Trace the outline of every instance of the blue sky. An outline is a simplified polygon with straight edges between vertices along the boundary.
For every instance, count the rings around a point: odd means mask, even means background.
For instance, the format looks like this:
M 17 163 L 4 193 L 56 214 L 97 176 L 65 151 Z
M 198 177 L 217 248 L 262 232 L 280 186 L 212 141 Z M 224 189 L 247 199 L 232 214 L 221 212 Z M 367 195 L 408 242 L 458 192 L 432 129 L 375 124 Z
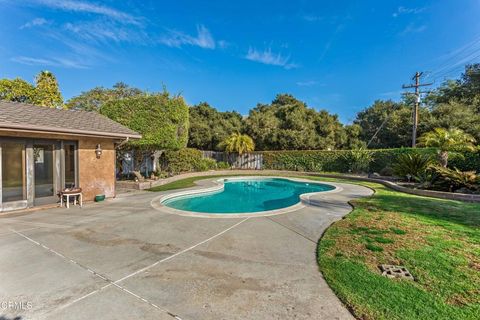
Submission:
M 415 71 L 429 71 L 427 79 L 438 84 L 446 77 L 459 76 L 463 62 L 480 61 L 480 0 L 398 1 L 248 1 L 152 1 L 0 0 L 0 78 L 20 77 L 32 81 L 35 74 L 44 68 L 57 74 L 65 99 L 96 86 L 109 87 L 119 81 L 151 91 L 161 90 L 164 84 L 171 93 L 181 93 L 190 104 L 206 101 L 221 110 L 236 110 L 245 115 L 257 102 L 268 103 L 279 93 L 291 93 L 312 107 L 338 114 L 343 122 L 351 122 L 356 113 L 377 99 L 399 99 L 402 84 L 408 82 Z

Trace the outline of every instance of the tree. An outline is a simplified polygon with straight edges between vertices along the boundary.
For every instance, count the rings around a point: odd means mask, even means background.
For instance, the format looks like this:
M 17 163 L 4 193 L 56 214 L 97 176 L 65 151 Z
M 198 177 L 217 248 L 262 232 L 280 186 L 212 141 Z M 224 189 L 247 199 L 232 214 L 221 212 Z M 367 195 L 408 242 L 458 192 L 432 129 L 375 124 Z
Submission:
M 340 145 L 340 149 L 345 149 L 349 150 L 356 149 L 366 149 L 366 142 L 361 140 L 362 128 L 359 124 L 353 124 L 351 125 L 346 125 L 340 133 L 338 138 Z
M 234 111 L 230 112 L 220 112 L 205 102 L 204 102 L 189 108 L 189 114 L 190 122 L 188 147 L 204 150 L 217 150 L 220 142 L 224 140 L 233 133 L 241 131 L 242 123 L 242 117 L 239 113 Z
M 298 100 L 291 95 L 285 94 L 280 94 L 274 99 L 270 105 L 260 104 L 249 112 L 249 116 L 245 121 L 245 132 L 253 138 L 259 150 L 297 150 L 320 149 L 334 149 L 340 146 L 339 137 L 343 128 L 336 115 L 331 115 L 326 110 L 317 111 L 309 107 L 303 102 Z
M 452 100 L 445 103 L 440 103 L 432 107 L 430 117 L 425 120 L 425 124 L 428 128 L 428 130 L 432 130 L 435 128 L 444 128 L 449 129 L 458 128 L 471 135 L 478 141 L 480 141 L 480 112 L 476 112 L 476 110 L 470 106 L 458 101 Z
M 411 142 L 412 126 L 412 108 L 408 104 L 400 102 L 377 100 L 369 107 L 358 113 L 353 123 L 361 127 L 360 139 L 367 143 L 373 138 L 369 148 L 390 148 L 410 146 Z M 419 109 L 420 115 L 420 119 L 425 119 L 429 117 L 429 111 L 423 107 Z M 425 122 L 421 120 L 418 131 L 420 133 L 425 132 Z M 374 136 L 378 129 L 379 130 L 376 136 Z
M 137 88 L 131 87 L 123 82 L 119 82 L 114 85 L 111 89 L 109 89 L 102 87 L 96 87 L 90 90 L 83 92 L 79 95 L 68 100 L 66 104 L 68 108 L 78 110 L 93 111 L 97 111 L 106 103 L 111 101 L 115 101 L 127 98 L 144 95 L 146 93 L 141 90 Z
M 0 100 L 5 100 L 17 102 L 28 103 L 35 103 L 35 87 L 31 84 L 24 80 L 19 78 L 12 79 L 14 80 L 6 79 L 0 79 Z
M 442 167 L 447 167 L 448 163 L 449 152 L 471 151 L 475 151 L 475 145 L 474 147 L 475 140 L 472 136 L 459 129 L 455 129 L 435 128 L 434 130 L 426 133 L 419 138 L 419 144 L 428 147 L 433 147 L 438 150 L 439 162 Z
M 457 102 L 463 104 L 472 108 L 475 112 L 480 113 L 480 63 L 470 64 L 465 66 L 464 72 L 458 80 L 447 80 L 437 89 L 430 93 L 425 99 L 430 106 L 444 103 Z
M 246 152 L 251 152 L 255 150 L 255 145 L 251 137 L 245 134 L 235 133 L 231 135 L 220 144 L 227 152 L 232 152 L 237 153 L 241 155 Z
M 58 108 L 63 107 L 63 99 L 55 76 L 51 72 L 47 71 L 41 71 L 35 78 L 36 85 L 35 90 L 35 104 L 51 108 Z
M 122 147 L 121 151 L 130 150 L 134 150 L 133 166 L 134 164 L 133 172 L 139 180 L 143 180 L 140 170 L 141 164 L 146 156 L 152 156 L 156 157 L 154 151 L 161 150 L 177 150 L 185 147 L 188 139 L 188 107 L 184 100 L 181 96 L 171 96 L 165 89 L 163 93 L 145 94 L 117 100 L 113 100 L 106 103 L 99 109 L 100 113 L 128 127 L 129 128 L 142 134 L 142 139 L 131 141 Z
M 168 92 L 164 91 L 163 93 L 147 94 L 108 102 L 100 108 L 100 113 L 128 127 L 129 128 L 142 134 L 142 139 L 131 141 L 129 145 L 144 150 L 167 149 L 179 149 L 186 146 L 188 137 L 188 107 L 184 100 L 181 96 L 170 96 Z
M 53 108 L 58 108 L 63 107 L 63 99 L 55 76 L 50 71 L 42 71 L 35 77 L 35 86 L 22 79 L 18 78 L 12 80 L 8 79 L 0 79 L 0 100 L 5 100 L 26 103 Z

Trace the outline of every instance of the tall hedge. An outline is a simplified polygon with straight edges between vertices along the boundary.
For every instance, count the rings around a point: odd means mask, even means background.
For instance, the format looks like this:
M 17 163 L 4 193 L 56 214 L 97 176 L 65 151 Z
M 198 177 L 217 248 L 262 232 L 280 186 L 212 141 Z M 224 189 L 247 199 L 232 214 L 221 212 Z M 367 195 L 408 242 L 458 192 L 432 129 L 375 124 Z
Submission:
M 315 150 L 309 151 L 264 151 L 259 153 L 263 154 L 263 169 L 270 169 L 309 171 L 338 172 L 348 172 L 349 168 L 348 157 L 349 150 L 337 150 L 333 151 Z M 370 149 L 366 151 L 371 153 L 373 157 L 369 170 L 371 172 L 378 172 L 393 165 L 400 154 L 413 152 L 430 155 L 436 157 L 436 150 L 432 148 L 396 148 L 394 149 Z M 465 153 L 461 155 L 452 155 L 449 161 L 451 167 L 456 167 L 461 170 L 471 170 L 480 171 L 480 153 Z
M 166 92 L 158 94 L 147 94 L 108 102 L 100 108 L 100 113 L 124 125 L 133 130 L 142 134 L 142 139 L 130 141 L 130 146 L 137 147 L 144 149 L 179 149 L 186 146 L 188 138 L 188 118 L 189 108 L 181 96 L 171 96 Z
M 202 151 L 192 148 L 186 148 L 178 150 L 168 150 L 163 153 L 160 159 L 160 163 L 163 171 L 167 171 L 176 174 L 184 172 L 197 171 L 205 171 L 217 168 L 217 164 L 215 160 L 207 158 L 202 158 Z

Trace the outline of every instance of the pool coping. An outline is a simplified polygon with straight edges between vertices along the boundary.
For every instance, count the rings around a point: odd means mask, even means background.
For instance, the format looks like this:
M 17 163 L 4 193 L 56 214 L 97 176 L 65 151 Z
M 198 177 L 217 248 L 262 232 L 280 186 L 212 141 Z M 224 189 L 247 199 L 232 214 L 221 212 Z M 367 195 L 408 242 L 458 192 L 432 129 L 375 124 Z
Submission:
M 310 199 L 311 197 L 319 194 L 336 193 L 340 192 L 344 189 L 336 183 L 316 181 L 301 178 L 280 176 L 260 176 L 255 176 L 217 177 L 198 181 L 204 181 L 215 184 L 208 188 L 199 184 L 197 188 L 173 192 L 155 197 L 151 200 L 150 204 L 154 209 L 173 214 L 190 217 L 211 218 L 244 218 L 261 217 L 278 215 L 296 211 L 305 207 L 308 205 L 315 206 Z M 300 201 L 294 205 L 279 209 L 265 211 L 261 211 L 253 213 L 207 213 L 181 210 L 169 207 L 162 203 L 169 199 L 181 196 L 186 196 L 207 193 L 217 192 L 224 189 L 224 182 L 226 179 L 230 180 L 247 180 L 276 179 L 284 179 L 298 182 L 320 184 L 328 185 L 334 187 L 334 189 L 325 191 L 305 193 L 300 195 Z

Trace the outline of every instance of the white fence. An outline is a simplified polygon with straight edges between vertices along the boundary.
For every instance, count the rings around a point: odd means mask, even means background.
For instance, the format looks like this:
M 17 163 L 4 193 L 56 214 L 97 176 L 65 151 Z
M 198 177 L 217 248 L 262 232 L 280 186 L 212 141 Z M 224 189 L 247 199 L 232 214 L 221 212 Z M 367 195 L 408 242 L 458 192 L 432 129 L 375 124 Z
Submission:
M 263 154 L 259 153 L 245 153 L 241 155 L 237 154 L 223 152 L 211 151 L 202 151 L 203 157 L 206 158 L 211 158 L 217 161 L 217 162 L 221 161 L 229 163 L 233 168 L 238 169 L 248 169 L 261 170 L 263 163 Z

